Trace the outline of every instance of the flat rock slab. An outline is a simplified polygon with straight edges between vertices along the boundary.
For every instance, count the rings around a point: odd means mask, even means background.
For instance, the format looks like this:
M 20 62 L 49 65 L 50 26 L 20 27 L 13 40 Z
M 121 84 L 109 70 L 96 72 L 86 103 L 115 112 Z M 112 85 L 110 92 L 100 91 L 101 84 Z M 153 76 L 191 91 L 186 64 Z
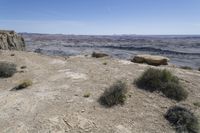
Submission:
M 149 55 L 145 54 L 143 55 L 136 55 L 132 60 L 132 62 L 139 63 L 147 63 L 147 64 L 156 66 L 163 65 L 168 65 L 168 63 L 170 59 L 166 57 L 161 56 Z

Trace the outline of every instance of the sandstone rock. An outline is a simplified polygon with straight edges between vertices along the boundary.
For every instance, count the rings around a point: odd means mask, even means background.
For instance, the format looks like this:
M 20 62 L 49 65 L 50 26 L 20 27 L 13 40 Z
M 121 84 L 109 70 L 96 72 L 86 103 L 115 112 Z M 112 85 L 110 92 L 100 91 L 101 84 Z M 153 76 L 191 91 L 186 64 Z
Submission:
M 169 61 L 169 58 L 161 56 L 147 55 L 136 55 L 132 60 L 132 62 L 139 63 L 147 63 L 147 64 L 156 66 L 163 65 L 167 65 Z
M 25 44 L 24 40 L 21 36 L 17 35 L 17 33 L 13 31 L 0 30 L 0 49 L 5 50 L 23 50 L 21 51 L 25 50 Z
M 105 57 L 110 55 L 103 53 L 102 53 L 93 52 L 92 55 L 92 57 L 99 58 Z

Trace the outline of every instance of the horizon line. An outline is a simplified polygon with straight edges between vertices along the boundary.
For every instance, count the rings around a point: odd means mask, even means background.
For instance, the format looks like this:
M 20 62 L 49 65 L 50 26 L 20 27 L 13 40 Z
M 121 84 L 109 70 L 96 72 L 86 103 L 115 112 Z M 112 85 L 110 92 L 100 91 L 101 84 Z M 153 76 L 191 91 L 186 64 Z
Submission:
M 82 36 L 200 36 L 200 34 L 114 34 L 116 33 L 112 34 L 81 34 L 65 33 L 47 33 L 31 32 L 18 32 L 16 33 L 23 34 L 35 34 L 50 35 L 67 35 Z

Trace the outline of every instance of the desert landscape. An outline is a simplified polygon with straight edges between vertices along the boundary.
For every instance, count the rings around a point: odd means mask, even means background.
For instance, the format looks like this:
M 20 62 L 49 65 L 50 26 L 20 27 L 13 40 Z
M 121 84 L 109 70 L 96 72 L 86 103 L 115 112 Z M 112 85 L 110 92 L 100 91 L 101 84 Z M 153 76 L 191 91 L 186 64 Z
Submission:
M 136 56 L 133 60 L 128 60 L 112 57 L 106 54 L 96 52 L 92 54 L 87 53 L 71 56 L 46 55 L 25 50 L 25 42 L 17 41 L 21 37 L 14 32 L 5 33 L 5 30 L 0 37 L 0 64 L 0 85 L 0 102 L 1 106 L 0 111 L 0 131 L 3 133 L 11 133 L 15 132 L 22 133 L 50 133 L 66 133 L 64 132 L 75 133 L 79 132 L 84 133 L 90 132 L 97 133 L 163 133 L 184 132 L 199 133 L 200 100 L 200 71 L 188 69 L 184 69 L 171 64 L 167 58 L 148 55 L 147 57 L 143 55 L 142 62 L 137 63 L 141 58 Z M 170 111 L 173 111 L 172 107 L 177 107 L 175 111 L 179 109 L 177 116 L 170 117 Z M 161 76 L 153 82 L 154 79 L 148 79 L 148 77 L 153 78 Z M 14 41 L 7 41 L 9 37 Z M 145 75 L 150 72 L 153 71 L 153 74 Z M 162 89 L 158 88 L 160 84 Z M 172 119 L 178 121 L 169 121 Z
M 94 51 L 99 51 L 108 54 L 113 57 L 123 59 L 130 59 L 134 56 L 140 54 L 144 54 L 159 55 L 164 56 L 170 58 L 170 63 L 174 64 L 177 66 L 182 67 L 186 66 L 190 67 L 194 69 L 198 69 L 200 65 L 200 36 L 198 35 L 155 35 L 95 35 L 75 35 L 53 34 L 42 34 L 20 33 L 25 38 L 27 51 L 31 51 L 47 55 L 66 56 L 71 56 L 83 54 L 90 54 Z

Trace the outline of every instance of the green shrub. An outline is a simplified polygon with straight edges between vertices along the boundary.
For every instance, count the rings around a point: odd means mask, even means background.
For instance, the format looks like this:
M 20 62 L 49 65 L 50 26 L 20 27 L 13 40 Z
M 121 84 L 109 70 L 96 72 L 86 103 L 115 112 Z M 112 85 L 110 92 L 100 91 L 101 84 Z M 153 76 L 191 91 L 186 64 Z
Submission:
M 101 97 L 99 98 L 99 102 L 103 105 L 108 107 L 112 107 L 112 106 L 120 104 L 123 105 L 126 99 L 126 94 L 128 90 L 127 84 L 125 82 L 121 81 L 118 81 L 116 82 L 111 86 L 105 90 Z
M 182 66 L 180 67 L 181 69 L 192 70 L 192 68 L 188 66 Z
M 16 90 L 21 90 L 26 88 L 32 85 L 32 81 L 30 80 L 25 80 L 21 82 L 18 86 L 14 87 L 11 91 Z
M 182 107 L 177 106 L 173 106 L 175 107 L 170 108 L 165 115 L 165 118 L 170 122 L 172 126 L 176 127 L 175 128 L 178 133 L 199 133 L 199 127 L 198 118 L 192 113 L 188 110 Z
M 185 100 L 188 96 L 188 92 L 184 89 L 183 88 L 183 87 L 178 84 L 173 82 L 170 82 L 166 84 L 166 85 L 162 90 L 163 93 L 166 97 L 179 101 Z
M 169 71 L 165 69 L 164 70 L 149 68 L 135 81 L 136 85 L 140 88 L 151 92 L 158 91 L 162 92 L 166 97 L 173 99 L 178 101 L 186 99 L 188 94 L 187 93 L 184 89 L 179 82 L 179 79 L 175 76 Z
M 155 91 L 160 90 L 165 87 L 166 83 L 170 82 L 179 83 L 178 78 L 172 75 L 171 72 L 167 71 L 168 70 L 163 70 L 150 68 L 146 70 L 136 81 L 136 85 L 141 88 L 147 90 L 151 92 Z
M 16 65 L 12 63 L 4 62 L 0 62 L 0 78 L 6 78 L 11 77 L 17 72 Z

